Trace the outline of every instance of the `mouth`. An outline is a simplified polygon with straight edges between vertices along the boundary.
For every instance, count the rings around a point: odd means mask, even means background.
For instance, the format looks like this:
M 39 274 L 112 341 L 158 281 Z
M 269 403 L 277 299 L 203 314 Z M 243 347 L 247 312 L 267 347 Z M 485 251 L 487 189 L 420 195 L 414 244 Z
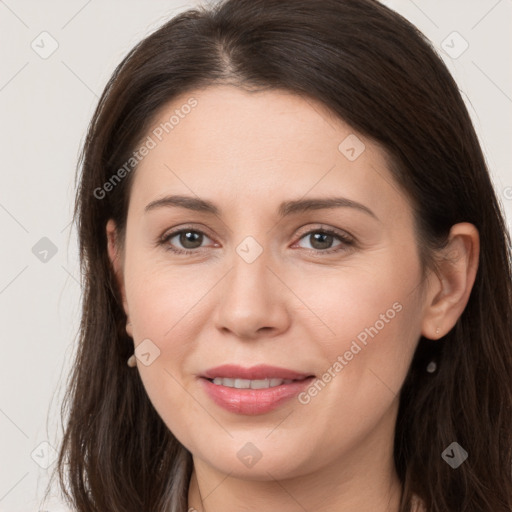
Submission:
M 312 374 L 301 379 L 292 379 L 272 378 L 258 379 L 224 378 L 218 377 L 211 379 L 206 379 L 215 385 L 238 389 L 266 389 L 302 381 L 314 377 Z
M 228 383 L 231 381 L 242 381 L 243 386 L 248 381 L 252 382 L 265 381 L 273 381 L 272 387 L 279 384 L 274 383 L 278 380 L 283 381 L 290 381 L 301 380 L 313 376 L 311 373 L 298 371 L 281 367 L 273 366 L 262 364 L 251 367 L 244 367 L 234 364 L 226 364 L 205 370 L 200 376 L 212 381 L 216 379 L 225 379 Z M 266 384 L 260 383 L 264 387 L 268 387 Z M 232 387 L 234 384 L 226 384 Z
M 230 412 L 248 415 L 262 414 L 273 410 L 298 394 L 308 386 L 315 378 L 314 374 L 299 372 L 293 370 L 263 365 L 250 368 L 245 368 L 235 365 L 224 365 L 209 370 L 200 375 L 200 379 L 204 384 L 204 389 L 207 395 L 219 406 Z

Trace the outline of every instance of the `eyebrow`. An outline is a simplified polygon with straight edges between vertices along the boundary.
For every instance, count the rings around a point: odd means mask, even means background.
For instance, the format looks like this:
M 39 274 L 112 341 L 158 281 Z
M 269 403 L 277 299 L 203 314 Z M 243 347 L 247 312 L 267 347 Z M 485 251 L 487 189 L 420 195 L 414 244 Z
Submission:
M 323 209 L 331 209 L 343 207 L 353 208 L 363 212 L 373 217 L 378 220 L 374 212 L 364 205 L 350 199 L 341 197 L 327 197 L 325 198 L 318 198 L 291 200 L 282 202 L 278 209 L 278 213 L 281 218 L 304 212 Z M 179 207 L 195 211 L 212 214 L 218 216 L 221 214 L 220 209 L 213 203 L 207 200 L 189 196 L 171 195 L 152 201 L 146 206 L 144 211 L 147 212 L 164 207 Z

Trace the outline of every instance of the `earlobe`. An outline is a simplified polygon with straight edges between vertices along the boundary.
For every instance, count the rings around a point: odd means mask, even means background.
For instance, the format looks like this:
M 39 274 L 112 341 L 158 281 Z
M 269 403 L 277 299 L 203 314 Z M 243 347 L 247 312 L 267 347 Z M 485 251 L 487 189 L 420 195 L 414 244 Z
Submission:
M 128 316 L 128 310 L 125 292 L 123 273 L 122 259 L 118 242 L 116 225 L 114 219 L 109 219 L 106 225 L 107 248 L 115 279 L 122 298 L 123 307 L 127 316 Z
M 469 223 L 460 223 L 453 226 L 450 231 L 449 242 L 437 259 L 438 263 L 435 284 L 426 295 L 427 299 L 425 313 L 423 318 L 422 335 L 430 339 L 439 339 L 451 330 L 463 312 L 469 299 L 475 280 L 478 267 L 480 247 L 478 231 L 474 225 Z

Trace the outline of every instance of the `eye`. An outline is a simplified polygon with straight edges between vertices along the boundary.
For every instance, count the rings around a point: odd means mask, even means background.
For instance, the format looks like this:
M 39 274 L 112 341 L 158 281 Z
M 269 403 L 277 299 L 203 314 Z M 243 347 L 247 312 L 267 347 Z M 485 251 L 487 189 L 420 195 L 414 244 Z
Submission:
M 331 229 L 315 229 L 308 232 L 301 236 L 300 240 L 309 239 L 312 250 L 317 252 L 326 253 L 339 252 L 347 249 L 355 244 L 355 241 L 349 236 Z M 332 249 L 332 244 L 337 239 L 340 243 L 333 248 Z
M 199 230 L 188 228 L 184 228 L 164 235 L 159 241 L 159 244 L 165 246 L 165 249 L 180 254 L 190 254 L 198 251 L 196 249 L 200 249 L 205 237 L 209 239 L 206 234 Z M 182 248 L 174 246 L 176 244 L 181 244 Z M 174 243 L 171 240 L 176 239 Z

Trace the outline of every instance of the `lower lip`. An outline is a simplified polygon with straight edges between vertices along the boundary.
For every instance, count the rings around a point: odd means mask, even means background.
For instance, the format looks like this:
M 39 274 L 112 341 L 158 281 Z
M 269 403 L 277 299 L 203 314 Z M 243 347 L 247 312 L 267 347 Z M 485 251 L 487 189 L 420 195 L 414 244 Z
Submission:
M 247 415 L 254 415 L 266 413 L 275 409 L 301 392 L 313 381 L 315 377 L 309 377 L 303 380 L 264 389 L 239 389 L 215 384 L 205 378 L 201 378 L 205 391 L 216 404 L 230 412 Z

